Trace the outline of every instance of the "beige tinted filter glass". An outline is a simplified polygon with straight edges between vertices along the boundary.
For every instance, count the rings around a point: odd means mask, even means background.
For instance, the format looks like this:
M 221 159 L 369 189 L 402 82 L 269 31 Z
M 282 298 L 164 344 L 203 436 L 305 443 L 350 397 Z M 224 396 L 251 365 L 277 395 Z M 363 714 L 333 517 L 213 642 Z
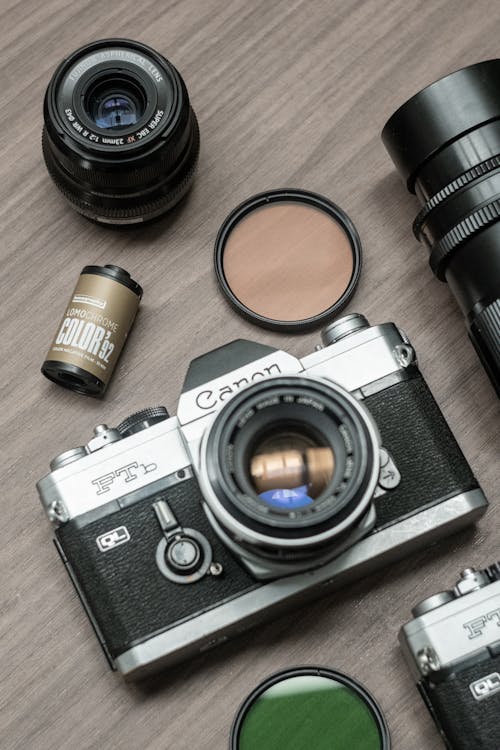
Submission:
M 257 208 L 236 225 L 226 240 L 223 257 L 223 270 L 226 280 L 234 295 L 250 310 L 264 317 L 279 321 L 305 320 L 323 312 L 335 304 L 347 289 L 354 270 L 354 256 L 349 238 L 341 225 L 326 211 L 296 202 L 283 202 Z

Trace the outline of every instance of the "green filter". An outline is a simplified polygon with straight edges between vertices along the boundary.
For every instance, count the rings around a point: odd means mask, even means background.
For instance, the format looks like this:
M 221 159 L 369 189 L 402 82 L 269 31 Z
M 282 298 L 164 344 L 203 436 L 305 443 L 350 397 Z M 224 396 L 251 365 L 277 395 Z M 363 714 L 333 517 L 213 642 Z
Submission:
M 390 747 L 387 728 L 380 710 L 369 694 L 359 685 L 346 676 L 323 669 L 308 668 L 301 670 L 292 670 L 270 678 L 253 693 L 242 707 L 233 727 L 232 749 L 237 750 L 385 750 Z

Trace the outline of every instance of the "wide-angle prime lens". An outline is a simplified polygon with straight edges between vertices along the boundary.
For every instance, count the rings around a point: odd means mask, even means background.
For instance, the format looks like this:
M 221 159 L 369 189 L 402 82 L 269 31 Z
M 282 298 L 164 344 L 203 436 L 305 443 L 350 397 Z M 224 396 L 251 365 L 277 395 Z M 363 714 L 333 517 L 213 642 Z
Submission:
M 500 396 L 500 59 L 494 59 L 463 68 L 437 81 L 416 94 L 398 109 L 387 122 L 382 133 L 384 144 L 410 192 L 416 193 L 423 206 L 414 223 L 415 236 L 429 247 L 430 265 L 439 280 L 447 281 L 465 316 L 470 338 L 495 388 Z
M 334 383 L 310 377 L 288 376 L 269 379 L 249 387 L 233 397 L 216 417 L 202 444 L 200 481 L 207 506 L 229 537 L 256 554 L 264 557 L 285 559 L 314 557 L 327 547 L 334 553 L 334 541 L 344 540 L 367 512 L 377 481 L 379 466 L 378 434 L 371 418 L 362 405 L 346 391 Z
M 58 188 L 77 211 L 93 220 L 109 224 L 132 224 L 156 218 L 172 208 L 186 193 L 192 182 L 199 154 L 199 130 L 184 81 L 171 63 L 152 49 L 141 43 L 120 39 L 106 39 L 82 47 L 63 61 L 54 73 L 46 92 L 44 106 L 43 153 L 48 170 Z

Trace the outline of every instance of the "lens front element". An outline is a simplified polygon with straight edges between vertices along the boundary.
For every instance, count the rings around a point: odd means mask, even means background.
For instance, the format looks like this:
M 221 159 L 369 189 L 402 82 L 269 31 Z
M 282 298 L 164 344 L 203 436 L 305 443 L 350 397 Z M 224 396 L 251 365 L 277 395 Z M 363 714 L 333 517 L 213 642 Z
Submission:
M 311 504 L 326 488 L 333 476 L 335 460 L 333 449 L 325 444 L 326 440 L 317 440 L 311 439 L 297 432 L 283 430 L 275 433 L 258 442 L 250 459 L 250 474 L 256 491 L 265 503 L 273 507 L 294 509 Z
M 105 130 L 120 130 L 136 125 L 143 116 L 145 109 L 145 92 L 141 91 L 139 87 L 129 80 L 109 80 L 105 78 L 90 88 L 85 101 L 85 108 L 88 115 L 97 128 Z

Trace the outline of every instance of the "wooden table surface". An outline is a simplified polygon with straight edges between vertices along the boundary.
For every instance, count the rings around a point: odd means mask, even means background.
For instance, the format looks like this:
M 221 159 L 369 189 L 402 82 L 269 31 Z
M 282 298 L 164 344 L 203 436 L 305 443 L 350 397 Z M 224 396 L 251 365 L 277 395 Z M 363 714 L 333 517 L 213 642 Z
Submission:
M 263 677 L 286 666 L 315 663 L 345 670 L 371 688 L 386 712 L 396 750 L 438 750 L 442 745 L 412 682 L 397 644 L 397 633 L 415 601 L 450 585 L 465 565 L 483 566 L 500 557 L 498 403 L 465 333 L 463 319 L 446 285 L 435 280 L 410 229 L 417 202 L 405 192 L 382 145 L 379 130 L 396 107 L 425 84 L 459 67 L 497 55 L 500 26 L 497 4 L 482 1 L 350 0 L 204 0 L 135 1 L 2 0 L 0 9 L 1 63 L 0 136 L 2 473 L 0 540 L 0 622 L 1 632 L 0 747 L 4 750 L 105 750 L 225 749 L 232 718 L 241 700 Z M 357 224 L 364 246 L 364 269 L 359 288 L 347 311 L 362 311 L 372 323 L 393 320 L 404 328 L 418 351 L 422 371 L 492 504 L 479 526 L 410 557 L 388 569 L 172 670 L 148 685 L 126 686 L 107 664 L 51 542 L 51 531 L 36 495 L 35 482 L 47 472 L 50 457 L 89 438 L 94 423 L 115 423 L 142 406 L 164 402 L 173 414 L 189 359 L 237 337 L 253 338 L 302 355 L 314 349 L 319 333 L 293 337 L 265 332 L 246 323 L 230 310 L 217 288 L 212 267 L 213 242 L 221 221 L 238 202 L 258 191 L 284 186 L 302 187 L 323 193 L 342 206 Z M 43 163 L 40 144 L 43 92 L 59 59 L 82 44 L 104 36 L 130 37 L 146 42 L 171 59 L 185 78 L 201 126 L 202 148 L 198 174 L 191 195 L 171 218 L 149 227 L 119 232 L 93 225 L 73 212 L 53 187 Z M 145 290 L 141 311 L 111 385 L 102 402 L 73 394 L 45 381 L 39 370 L 60 315 L 83 265 L 119 263 L 141 282 Z

